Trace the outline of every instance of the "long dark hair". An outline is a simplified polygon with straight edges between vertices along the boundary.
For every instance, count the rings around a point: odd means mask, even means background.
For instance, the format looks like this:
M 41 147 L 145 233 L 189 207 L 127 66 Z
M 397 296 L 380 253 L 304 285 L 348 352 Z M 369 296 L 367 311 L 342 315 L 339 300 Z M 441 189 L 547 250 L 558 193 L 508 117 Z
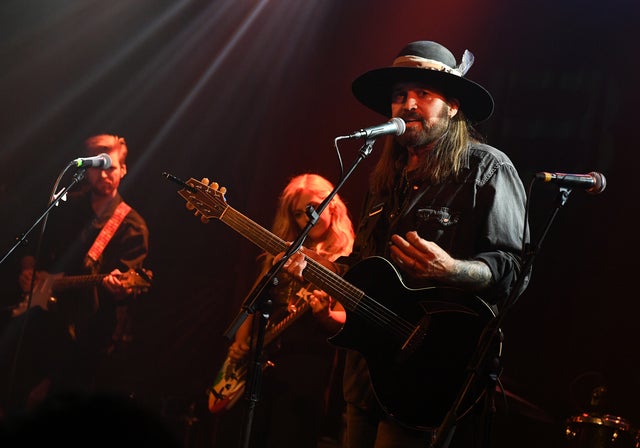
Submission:
M 460 109 L 457 114 L 450 120 L 446 131 L 429 153 L 425 163 L 418 167 L 412 174 L 414 179 L 418 181 L 428 181 L 434 184 L 442 183 L 446 180 L 458 179 L 461 173 L 470 143 L 482 140 Z M 380 194 L 390 192 L 394 186 L 406 165 L 408 156 L 406 148 L 398 144 L 394 137 L 387 137 L 382 153 L 370 177 L 370 184 L 372 192 Z

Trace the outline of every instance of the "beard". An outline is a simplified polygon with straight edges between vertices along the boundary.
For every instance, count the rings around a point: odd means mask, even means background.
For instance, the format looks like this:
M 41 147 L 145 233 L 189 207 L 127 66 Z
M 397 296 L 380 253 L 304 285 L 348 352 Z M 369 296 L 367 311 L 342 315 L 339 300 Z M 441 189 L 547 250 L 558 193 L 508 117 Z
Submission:
M 441 109 L 440 113 L 429 121 L 416 114 L 406 114 L 400 117 L 406 121 L 410 121 L 416 123 L 420 123 L 420 126 L 408 126 L 405 132 L 401 135 L 395 137 L 397 143 L 405 147 L 419 147 L 431 145 L 443 136 L 447 131 L 449 126 L 450 120 L 448 113 L 448 106 Z
M 116 187 L 113 183 L 101 180 L 93 184 L 91 189 L 93 194 L 96 196 L 112 196 L 114 191 Z

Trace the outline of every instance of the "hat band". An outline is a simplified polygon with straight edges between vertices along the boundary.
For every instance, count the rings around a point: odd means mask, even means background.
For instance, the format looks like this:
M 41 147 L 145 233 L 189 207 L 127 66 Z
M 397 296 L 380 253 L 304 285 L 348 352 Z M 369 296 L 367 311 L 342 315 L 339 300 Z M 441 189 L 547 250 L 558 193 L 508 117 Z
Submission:
M 460 77 L 462 76 L 461 72 L 444 64 L 439 61 L 420 57 L 411 55 L 403 55 L 405 56 L 400 56 L 394 60 L 393 67 L 412 67 L 431 70 L 442 71 Z

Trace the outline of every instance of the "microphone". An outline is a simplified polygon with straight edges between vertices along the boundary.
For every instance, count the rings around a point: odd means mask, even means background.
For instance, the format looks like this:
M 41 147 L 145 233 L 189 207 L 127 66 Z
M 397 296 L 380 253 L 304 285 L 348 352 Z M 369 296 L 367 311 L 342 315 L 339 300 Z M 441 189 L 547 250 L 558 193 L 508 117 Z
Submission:
M 591 172 L 587 174 L 550 173 L 548 172 L 539 172 L 534 176 L 538 179 L 541 179 L 545 182 L 552 182 L 565 187 L 577 187 L 586 189 L 586 192 L 590 194 L 600 194 L 606 189 L 606 179 L 604 175 L 598 172 Z
M 109 169 L 112 165 L 112 161 L 109 155 L 105 153 L 102 153 L 97 156 L 84 158 L 78 158 L 74 160 L 69 164 L 78 168 L 86 168 L 93 167 L 103 169 Z
M 402 135 L 406 129 L 406 125 L 405 121 L 397 117 L 395 117 L 387 122 L 380 125 L 368 127 L 352 133 L 346 136 L 339 137 L 339 139 L 361 139 L 359 138 L 373 139 L 380 136 L 392 134 L 397 135 Z

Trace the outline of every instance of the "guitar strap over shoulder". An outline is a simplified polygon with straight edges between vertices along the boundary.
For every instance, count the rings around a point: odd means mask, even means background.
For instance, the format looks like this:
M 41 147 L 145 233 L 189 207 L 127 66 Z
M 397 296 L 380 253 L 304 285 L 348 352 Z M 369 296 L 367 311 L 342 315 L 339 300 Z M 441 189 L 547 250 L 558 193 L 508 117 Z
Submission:
M 127 204 L 123 200 L 116 208 L 113 214 L 104 226 L 86 255 L 85 260 L 85 265 L 90 266 L 98 261 L 102 253 L 124 218 L 132 208 Z

